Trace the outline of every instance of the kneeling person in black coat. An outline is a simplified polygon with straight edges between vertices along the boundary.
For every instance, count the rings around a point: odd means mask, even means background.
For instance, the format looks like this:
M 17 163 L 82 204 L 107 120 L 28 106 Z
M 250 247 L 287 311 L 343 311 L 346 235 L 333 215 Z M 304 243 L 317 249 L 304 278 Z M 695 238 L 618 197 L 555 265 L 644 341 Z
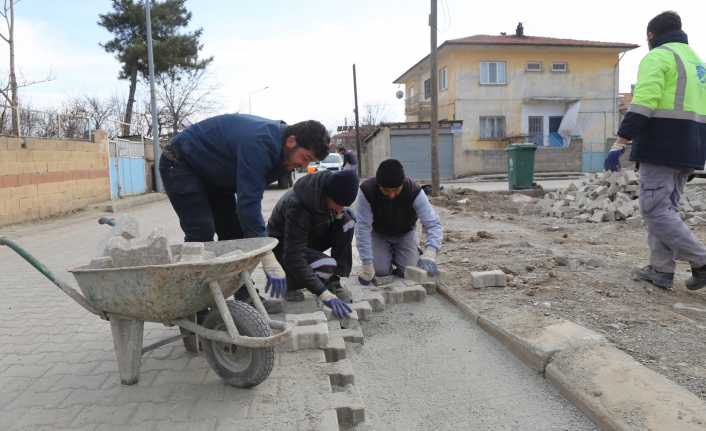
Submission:
M 268 235 L 279 239 L 279 243 L 273 252 L 286 273 L 288 292 L 273 289 L 272 296 L 277 297 L 286 295 L 288 300 L 298 300 L 302 293 L 297 291 L 305 288 L 320 298 L 325 305 L 332 309 L 335 316 L 339 318 L 346 317 L 351 311 L 350 307 L 336 296 L 335 292 L 340 288 L 339 277 L 347 277 L 350 273 L 352 265 L 352 244 L 355 222 L 351 212 L 345 208 L 354 202 L 358 189 L 358 179 L 354 171 L 347 170 L 338 172 L 324 171 L 309 175 L 297 181 L 292 189 L 282 196 L 273 210 L 267 225 Z M 323 252 L 331 248 L 330 256 Z

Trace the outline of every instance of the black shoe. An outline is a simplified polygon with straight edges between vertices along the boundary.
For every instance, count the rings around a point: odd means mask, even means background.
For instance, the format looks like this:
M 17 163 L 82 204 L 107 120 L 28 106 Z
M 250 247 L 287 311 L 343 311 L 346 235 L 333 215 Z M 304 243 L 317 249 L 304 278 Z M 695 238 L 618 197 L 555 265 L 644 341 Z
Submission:
M 395 266 L 391 274 L 400 278 L 405 278 L 405 271 L 404 267 Z
M 653 269 L 651 265 L 645 266 L 647 267 L 635 270 L 633 274 L 635 278 L 640 280 L 647 281 L 658 287 L 663 288 L 661 289 L 671 290 L 673 285 L 674 273 L 667 273 L 659 272 Z M 704 278 L 704 283 L 706 283 L 706 278 Z
M 301 302 L 305 301 L 305 296 L 302 290 L 291 290 L 293 291 L 288 291 L 285 296 L 285 300 L 289 302 Z
M 706 265 L 698 268 L 692 268 L 691 273 L 692 271 L 692 277 L 687 280 L 686 285 L 687 289 L 692 290 L 698 290 L 702 288 L 706 287 Z
M 283 312 L 282 301 L 273 300 L 269 300 L 259 295 L 259 297 L 264 307 L 268 314 L 277 314 Z M 233 299 L 243 302 L 255 308 L 252 300 L 246 288 L 242 287 L 233 295 Z

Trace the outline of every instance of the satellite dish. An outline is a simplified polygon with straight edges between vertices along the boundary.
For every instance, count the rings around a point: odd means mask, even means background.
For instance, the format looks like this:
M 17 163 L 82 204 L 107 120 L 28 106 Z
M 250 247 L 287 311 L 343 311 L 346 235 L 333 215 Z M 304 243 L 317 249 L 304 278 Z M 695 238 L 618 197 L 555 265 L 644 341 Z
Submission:
M 396 97 L 399 99 L 402 99 L 404 96 L 404 92 L 402 90 L 398 90 L 396 93 Z

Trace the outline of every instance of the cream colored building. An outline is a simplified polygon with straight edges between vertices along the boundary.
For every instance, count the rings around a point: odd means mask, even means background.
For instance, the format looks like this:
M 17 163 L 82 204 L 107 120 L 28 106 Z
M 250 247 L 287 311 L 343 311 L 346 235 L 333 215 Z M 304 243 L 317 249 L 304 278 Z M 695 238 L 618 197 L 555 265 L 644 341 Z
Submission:
M 617 130 L 619 114 L 617 106 L 620 56 L 626 51 L 636 48 L 635 44 L 588 41 L 530 36 L 525 36 L 519 27 L 517 34 L 496 36 L 480 35 L 445 41 L 438 49 L 439 120 L 459 120 L 463 121 L 461 147 L 456 149 L 455 171 L 457 176 L 464 175 L 464 166 L 472 166 L 474 161 L 462 159 L 481 150 L 501 150 L 511 142 L 534 142 L 540 145 L 558 148 L 569 144 L 570 136 L 582 137 L 583 142 L 582 169 L 589 170 L 601 169 L 606 144 Z M 427 55 L 393 82 L 404 85 L 406 98 L 405 115 L 408 122 L 430 121 L 431 92 L 429 57 Z

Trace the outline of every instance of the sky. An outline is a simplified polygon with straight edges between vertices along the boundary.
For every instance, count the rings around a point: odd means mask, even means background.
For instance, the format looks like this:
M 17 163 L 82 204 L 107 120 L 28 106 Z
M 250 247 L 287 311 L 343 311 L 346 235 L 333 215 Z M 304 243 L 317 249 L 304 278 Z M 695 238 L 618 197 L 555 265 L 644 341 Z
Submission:
M 352 64 L 357 64 L 360 113 L 369 105 L 382 107 L 384 121 L 404 121 L 404 104 L 394 96 L 399 87 L 391 82 L 428 53 L 430 49 L 428 19 L 430 1 L 406 0 L 296 0 L 187 0 L 187 7 L 193 14 L 190 29 L 203 28 L 203 56 L 215 56 L 209 74 L 210 84 L 215 87 L 220 112 L 248 112 L 250 104 L 254 114 L 291 123 L 311 118 L 320 120 L 331 129 L 353 119 L 353 101 Z M 445 40 L 481 34 L 513 33 L 518 22 L 522 22 L 527 35 L 641 44 L 622 58 L 620 70 L 620 91 L 628 92 L 636 77 L 639 60 L 646 54 L 645 27 L 650 18 L 668 8 L 680 14 L 691 44 L 702 57 L 706 56 L 706 26 L 700 25 L 698 17 L 704 14 L 699 2 L 680 0 L 667 3 L 660 1 L 622 2 L 600 0 L 577 2 L 507 0 L 501 3 L 460 0 L 438 0 L 438 45 Z M 51 76 L 51 81 L 20 89 L 21 102 L 40 107 L 56 106 L 68 98 L 89 95 L 103 97 L 115 95 L 127 98 L 128 82 L 118 79 L 120 64 L 98 44 L 109 40 L 112 36 L 97 24 L 98 15 L 112 10 L 109 0 L 21 0 L 16 7 L 17 69 L 20 79 L 39 80 Z M 9 63 L 6 45 L 0 46 L 0 73 L 5 74 Z M 137 99 L 149 98 L 148 87 L 140 86 Z

